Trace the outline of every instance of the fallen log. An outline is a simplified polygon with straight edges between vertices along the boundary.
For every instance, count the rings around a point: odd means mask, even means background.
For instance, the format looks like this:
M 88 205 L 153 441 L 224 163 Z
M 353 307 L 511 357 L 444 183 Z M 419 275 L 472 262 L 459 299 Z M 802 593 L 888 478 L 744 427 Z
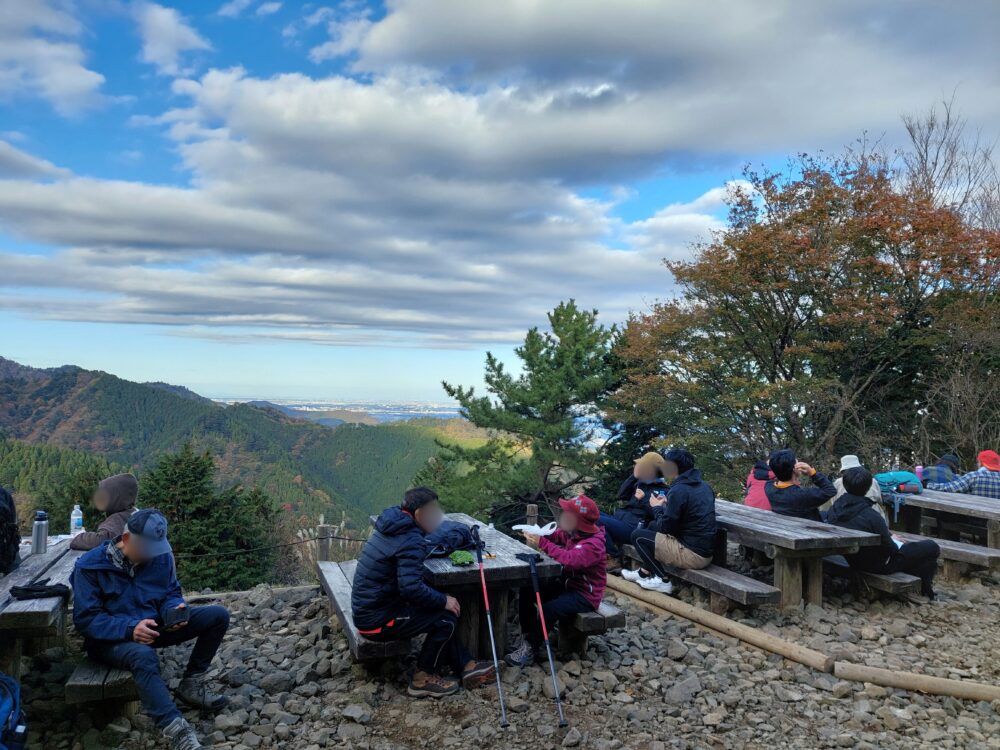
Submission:
M 944 695 L 967 700 L 988 701 L 1000 700 L 1000 687 L 988 684 L 922 675 L 917 673 L 896 671 L 872 667 L 846 662 L 839 661 L 834 664 L 834 675 L 841 679 L 865 682 L 917 692 L 939 695 Z
M 833 657 L 823 653 L 765 633 L 757 629 L 701 609 L 660 593 L 647 591 L 636 584 L 630 583 L 620 579 L 609 577 L 607 583 L 608 588 L 653 605 L 661 609 L 711 629 L 823 672 L 832 672 L 834 664 Z

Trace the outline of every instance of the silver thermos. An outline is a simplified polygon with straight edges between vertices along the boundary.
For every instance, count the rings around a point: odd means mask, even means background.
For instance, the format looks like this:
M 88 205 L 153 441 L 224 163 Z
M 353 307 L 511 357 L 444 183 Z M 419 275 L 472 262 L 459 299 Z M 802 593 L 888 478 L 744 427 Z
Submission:
M 48 519 L 46 511 L 42 510 L 37 510 L 32 530 L 32 554 L 41 554 L 46 553 L 48 536 Z

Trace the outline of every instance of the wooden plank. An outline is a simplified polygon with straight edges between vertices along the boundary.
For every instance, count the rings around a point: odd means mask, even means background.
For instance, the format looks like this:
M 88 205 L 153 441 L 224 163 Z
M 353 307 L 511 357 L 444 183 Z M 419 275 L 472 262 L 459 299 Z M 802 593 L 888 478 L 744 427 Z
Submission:
M 352 654 L 360 661 L 406 655 L 409 651 L 409 640 L 394 641 L 382 643 L 369 640 L 360 634 L 354 624 L 351 603 L 351 590 L 356 560 L 339 564 L 327 561 L 319 561 L 317 565 L 320 583 L 331 602 L 347 638 Z
M 881 574 L 862 571 L 851 569 L 846 559 L 837 556 L 824 559 L 824 564 L 832 573 L 842 575 L 855 576 L 872 589 L 879 591 L 896 595 L 914 593 L 919 593 L 921 588 L 921 582 L 919 578 L 902 572 Z
M 1000 521 L 1000 502 L 986 497 L 961 493 L 950 493 L 926 489 L 920 494 L 904 494 L 905 506 L 917 507 L 936 511 L 947 512 L 972 517 Z
M 112 699 L 129 701 L 139 699 L 137 687 L 130 672 L 122 669 L 114 668 L 108 668 L 104 684 L 104 700 Z
M 23 559 L 19 566 L 8 575 L 0 579 L 0 611 L 13 601 L 9 595 L 10 589 L 15 586 L 21 586 L 28 585 L 47 571 L 69 551 L 69 539 L 63 539 L 49 544 L 46 552 L 40 555 L 30 555 Z
M 941 559 L 950 560 L 975 565 L 980 567 L 993 568 L 1000 567 L 1000 549 L 991 548 L 957 541 L 938 539 L 933 539 L 941 549 Z M 925 541 L 928 537 L 905 533 L 894 532 L 896 536 L 907 542 Z
M 538 553 L 541 558 L 536 567 L 540 581 L 553 580 L 561 576 L 561 566 L 543 553 L 539 552 L 495 529 L 490 528 L 465 513 L 446 514 L 448 520 L 460 522 L 469 526 L 478 525 L 481 538 L 486 546 L 484 553 L 492 554 L 492 558 L 484 557 L 484 568 L 487 581 L 491 586 L 504 585 L 508 588 L 530 585 L 530 569 L 528 564 L 515 556 L 522 553 Z M 479 585 L 479 571 L 476 565 L 461 567 L 456 566 L 446 558 L 429 558 L 425 563 L 425 579 L 432 587 L 445 591 L 458 587 Z
M 573 627 L 583 633 L 590 634 L 603 633 L 610 629 L 625 627 L 626 621 L 625 613 L 606 601 L 602 601 L 598 610 L 594 612 L 581 613 L 574 616 Z
M 730 502 L 721 501 L 716 503 L 716 516 L 718 525 L 726 530 L 730 539 L 736 543 L 756 549 L 762 549 L 769 544 L 779 548 L 798 551 L 803 550 L 835 550 L 857 545 L 865 546 L 879 544 L 879 539 L 877 535 L 819 522 L 787 516 Z
M 67 610 L 68 603 L 60 597 L 51 597 L 42 599 L 22 600 L 12 600 L 0 613 L 0 630 L 15 631 L 35 635 L 30 631 L 57 631 L 63 620 L 63 613 Z M 77 560 L 85 551 L 68 550 L 48 570 L 35 576 L 33 583 L 48 579 L 48 585 L 61 584 L 71 586 L 71 577 Z
M 104 686 L 109 670 L 107 666 L 99 664 L 90 660 L 86 660 L 77 666 L 65 686 L 65 699 L 68 704 L 74 704 L 104 700 Z

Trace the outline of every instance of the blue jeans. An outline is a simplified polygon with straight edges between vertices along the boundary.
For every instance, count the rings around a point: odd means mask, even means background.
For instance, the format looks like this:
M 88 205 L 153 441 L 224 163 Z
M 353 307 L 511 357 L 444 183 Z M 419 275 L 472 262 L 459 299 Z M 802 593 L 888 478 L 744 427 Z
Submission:
M 159 661 L 156 649 L 168 647 L 196 639 L 184 676 L 192 676 L 207 672 L 229 626 L 229 612 L 222 606 L 191 607 L 187 625 L 175 631 L 163 633 L 150 645 L 129 641 L 112 642 L 88 640 L 85 645 L 88 655 L 96 661 L 130 671 L 136 683 L 143 707 L 159 728 L 164 728 L 181 715 L 161 675 Z
M 631 534 L 636 530 L 637 524 L 617 518 L 601 511 L 598 525 L 604 527 L 606 532 L 606 537 L 605 541 L 607 554 L 616 557 L 620 556 L 622 546 L 630 543 Z

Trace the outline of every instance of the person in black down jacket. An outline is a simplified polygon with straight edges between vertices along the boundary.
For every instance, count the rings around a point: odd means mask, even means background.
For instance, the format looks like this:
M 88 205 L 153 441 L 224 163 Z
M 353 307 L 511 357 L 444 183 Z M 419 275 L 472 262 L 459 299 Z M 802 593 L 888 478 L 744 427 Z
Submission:
M 922 593 L 930 599 L 934 600 L 933 580 L 936 570 L 940 549 L 937 543 L 930 539 L 898 545 L 892 536 L 885 520 L 873 507 L 873 501 L 865 496 L 874 480 L 871 474 L 864 466 L 847 469 L 843 476 L 845 492 L 834 504 L 827 515 L 827 522 L 846 528 L 878 534 L 881 538 L 881 545 L 860 547 L 858 554 L 847 556 L 848 564 L 859 570 L 878 573 L 904 572 L 920 577 L 922 584 Z
M 703 480 L 691 453 L 683 449 L 671 449 L 665 456 L 668 479 L 672 479 L 666 498 L 654 497 L 651 501 L 655 517 L 648 527 L 636 530 L 632 535 L 632 542 L 643 564 L 643 571 L 622 570 L 622 576 L 637 583 L 645 589 L 670 594 L 673 587 L 660 563 L 686 569 L 701 569 L 707 567 L 712 561 L 716 533 L 715 496 L 711 486 Z M 644 577 L 643 572 L 653 574 Z
M 641 525 L 645 525 L 653 520 L 654 514 L 650 501 L 656 494 L 666 495 L 668 488 L 665 478 L 666 462 L 660 454 L 655 452 L 647 452 L 640 459 L 636 460 L 633 471 L 622 483 L 616 495 L 621 507 L 612 515 L 602 512 L 598 524 L 606 530 L 606 546 L 609 557 L 616 558 L 620 556 L 620 547 L 629 543 L 632 533 Z
M 443 667 L 450 667 L 455 676 L 461 676 L 463 686 L 470 689 L 493 681 L 495 674 L 492 662 L 476 662 L 465 648 L 456 632 L 460 608 L 456 599 L 430 587 L 423 580 L 424 563 L 428 553 L 427 535 L 437 529 L 444 517 L 436 493 L 428 488 L 421 487 L 406 491 L 402 505 L 388 508 L 381 513 L 375 524 L 375 530 L 362 549 L 353 581 L 352 604 L 354 623 L 362 635 L 374 641 L 393 641 L 426 634 L 408 690 L 410 695 L 418 697 L 441 697 L 458 691 L 459 680 L 442 675 Z
M 821 522 L 823 519 L 818 508 L 836 495 L 836 489 L 828 477 L 818 472 L 807 463 L 797 461 L 794 452 L 788 449 L 774 451 L 770 457 L 768 463 L 776 478 L 765 485 L 765 493 L 774 513 Z M 802 487 L 794 481 L 796 474 L 801 478 L 810 477 L 814 487 Z

